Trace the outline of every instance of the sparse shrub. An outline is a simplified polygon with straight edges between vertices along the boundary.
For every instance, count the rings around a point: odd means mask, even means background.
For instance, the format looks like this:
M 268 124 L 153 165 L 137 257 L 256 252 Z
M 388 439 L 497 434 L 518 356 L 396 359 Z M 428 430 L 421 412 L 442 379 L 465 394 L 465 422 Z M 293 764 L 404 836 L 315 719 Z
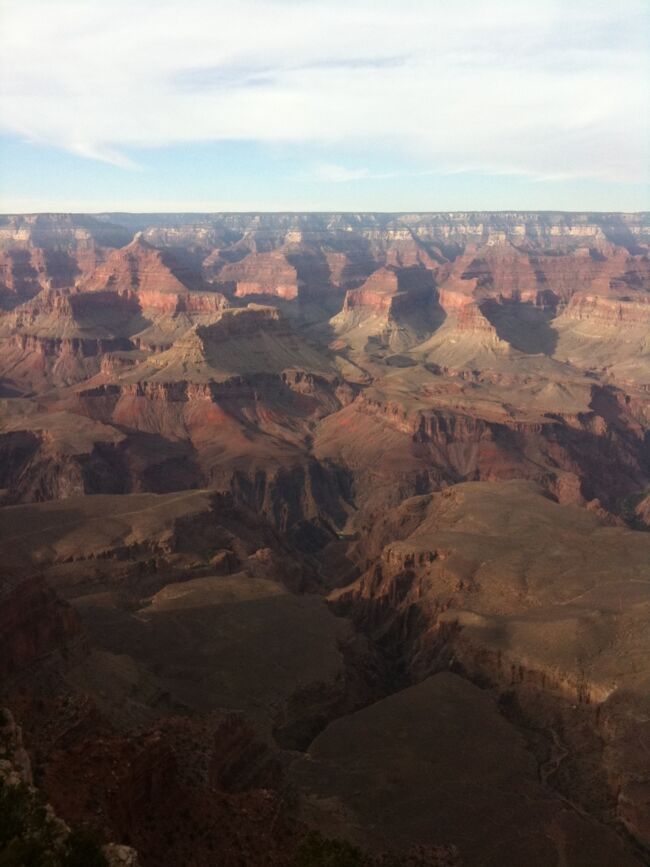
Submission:
M 312 832 L 302 841 L 297 850 L 291 867 L 371 867 L 371 861 L 365 856 L 361 850 L 346 841 L 325 838 L 320 833 Z
M 8 785 L 0 778 L 0 867 L 108 867 L 99 843 L 93 836 L 78 830 L 72 831 L 65 840 L 60 840 L 60 831 L 48 816 L 43 803 L 37 794 L 24 784 Z
M 101 846 L 96 836 L 89 832 L 77 829 L 72 831 L 66 840 L 62 863 L 62 867 L 107 867 L 107 861 L 101 850 Z
M 461 867 L 462 862 L 455 846 L 414 846 L 407 852 L 387 852 L 377 855 L 370 855 L 344 840 L 324 838 L 319 832 L 312 832 L 300 842 L 290 867 Z

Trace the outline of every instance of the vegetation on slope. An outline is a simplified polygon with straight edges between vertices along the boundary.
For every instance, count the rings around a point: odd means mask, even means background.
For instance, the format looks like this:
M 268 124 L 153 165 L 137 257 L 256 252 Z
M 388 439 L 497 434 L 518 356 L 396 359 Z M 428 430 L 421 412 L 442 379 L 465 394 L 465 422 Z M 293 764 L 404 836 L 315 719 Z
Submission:
M 39 796 L 23 783 L 12 786 L 0 778 L 0 867 L 107 867 L 108 863 L 97 841 L 86 832 L 75 830 L 66 833 L 62 824 L 54 820 Z

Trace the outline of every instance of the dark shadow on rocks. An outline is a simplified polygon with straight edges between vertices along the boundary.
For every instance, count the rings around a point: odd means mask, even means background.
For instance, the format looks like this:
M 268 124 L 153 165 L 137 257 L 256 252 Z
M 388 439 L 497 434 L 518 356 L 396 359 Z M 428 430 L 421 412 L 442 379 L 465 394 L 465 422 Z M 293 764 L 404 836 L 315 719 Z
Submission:
M 481 311 L 495 329 L 499 338 L 508 342 L 513 348 L 528 354 L 538 354 L 553 355 L 558 341 L 558 334 L 551 325 L 556 312 L 551 308 L 536 307 L 532 302 L 510 301 L 499 302 L 490 298 L 481 305 Z

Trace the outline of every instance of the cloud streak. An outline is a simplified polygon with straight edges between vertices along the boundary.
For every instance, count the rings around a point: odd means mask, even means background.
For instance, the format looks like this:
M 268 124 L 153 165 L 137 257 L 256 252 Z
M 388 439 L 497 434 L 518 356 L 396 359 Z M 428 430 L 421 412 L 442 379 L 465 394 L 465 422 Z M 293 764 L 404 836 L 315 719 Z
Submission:
M 587 177 L 626 182 L 646 179 L 649 154 L 648 113 L 643 111 L 648 71 L 643 35 L 649 23 L 646 4 L 637 0 L 572 0 L 571 4 L 548 0 L 456 0 L 455 4 L 431 0 L 289 0 L 159 0 L 111 0 L 2 0 L 0 18 L 4 34 L 0 49 L 0 125 L 5 132 L 127 168 L 138 164 L 138 149 L 228 140 L 348 149 L 362 165 L 367 154 L 385 154 L 418 170 L 524 174 L 534 178 Z M 342 181 L 362 178 L 365 170 L 342 169 L 337 159 L 320 167 L 323 178 Z

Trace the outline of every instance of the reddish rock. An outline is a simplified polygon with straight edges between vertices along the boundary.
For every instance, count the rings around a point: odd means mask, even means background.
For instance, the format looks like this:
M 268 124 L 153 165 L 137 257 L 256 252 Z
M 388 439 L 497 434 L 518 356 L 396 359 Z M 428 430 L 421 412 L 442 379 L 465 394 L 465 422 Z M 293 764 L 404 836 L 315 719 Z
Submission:
M 251 295 L 268 295 L 287 300 L 298 298 L 299 287 L 297 271 L 287 260 L 286 256 L 281 250 L 267 253 L 252 253 L 237 263 L 224 265 L 219 274 L 219 282 L 224 283 L 231 282 L 235 284 L 235 296 L 244 297 Z
M 83 641 L 80 622 L 73 609 L 58 598 L 54 592 L 38 576 L 21 580 L 4 579 L 0 589 L 0 682 L 13 678 L 45 663 L 49 657 L 67 656 Z

